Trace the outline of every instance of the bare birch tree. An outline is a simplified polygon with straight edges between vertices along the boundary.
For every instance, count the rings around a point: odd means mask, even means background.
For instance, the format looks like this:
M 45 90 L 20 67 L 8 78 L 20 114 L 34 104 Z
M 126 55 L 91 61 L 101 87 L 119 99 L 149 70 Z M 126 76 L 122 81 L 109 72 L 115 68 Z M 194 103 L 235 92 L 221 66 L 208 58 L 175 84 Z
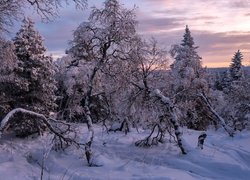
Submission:
M 142 146 L 147 147 L 153 145 L 158 144 L 158 142 L 163 142 L 163 138 L 165 133 L 166 126 L 170 126 L 168 124 L 174 129 L 174 133 L 177 140 L 177 144 L 181 150 L 182 154 L 186 154 L 187 152 L 178 121 L 176 109 L 173 102 L 169 97 L 165 96 L 161 90 L 166 91 L 167 87 L 167 79 L 163 76 L 168 73 L 167 71 L 168 63 L 167 52 L 163 49 L 159 47 L 159 45 L 155 39 L 152 39 L 148 42 L 143 43 L 139 41 L 138 46 L 134 49 L 133 60 L 137 67 L 137 73 L 133 74 L 136 75 L 131 83 L 139 90 L 135 99 L 142 101 L 138 107 L 138 104 L 134 106 L 138 114 L 138 108 L 143 109 L 142 115 L 147 118 L 151 117 L 150 123 L 154 123 L 152 130 L 149 136 L 142 140 L 137 141 L 135 144 L 138 146 Z M 156 127 L 158 131 L 156 136 L 153 137 Z M 160 81 L 157 83 L 155 82 Z M 166 121 L 164 120 L 169 119 Z
M 111 61 L 115 61 L 118 59 L 124 59 L 129 52 L 131 47 L 130 43 L 136 35 L 136 28 L 135 30 L 136 23 L 135 18 L 134 9 L 130 10 L 123 8 L 117 0 L 106 0 L 104 3 L 104 7 L 99 9 L 94 7 L 89 17 L 88 22 L 84 22 L 75 30 L 73 35 L 73 39 L 70 44 L 71 48 L 67 51 L 73 56 L 74 60 L 71 65 L 78 65 L 82 62 L 87 62 L 94 61 L 94 66 L 92 70 L 89 75 L 87 88 L 85 93 L 84 102 L 84 116 L 87 121 L 88 128 L 90 133 L 90 136 L 87 144 L 89 144 L 89 148 L 86 149 L 86 154 L 92 154 L 87 152 L 87 151 L 91 151 L 91 145 L 93 141 L 94 135 L 93 123 L 91 115 L 90 106 L 91 97 L 93 92 L 94 86 L 94 81 L 97 75 L 97 74 L 104 65 Z M 89 165 L 92 165 L 89 160 Z

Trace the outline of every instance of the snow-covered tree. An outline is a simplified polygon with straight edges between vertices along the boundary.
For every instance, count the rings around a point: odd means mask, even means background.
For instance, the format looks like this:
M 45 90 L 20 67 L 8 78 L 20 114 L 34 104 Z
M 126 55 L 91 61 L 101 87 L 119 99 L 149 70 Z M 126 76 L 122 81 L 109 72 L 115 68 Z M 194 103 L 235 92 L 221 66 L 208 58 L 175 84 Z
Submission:
M 243 57 L 243 56 L 239 49 L 234 55 L 233 59 L 232 57 L 232 62 L 229 69 L 231 81 L 238 81 L 242 79 L 243 77 L 242 61 Z
M 181 110 L 183 115 L 181 123 L 191 128 L 200 129 L 204 129 L 208 124 L 208 117 L 206 117 L 206 108 L 204 109 L 198 97 L 196 96 L 200 93 L 208 93 L 208 84 L 206 80 L 206 73 L 204 69 L 201 64 L 201 58 L 198 54 L 196 50 L 198 48 L 195 44 L 192 35 L 187 25 L 185 31 L 181 45 L 175 45 L 171 51 L 172 55 L 175 60 L 171 66 L 172 82 L 172 89 L 174 94 L 175 100 Z
M 227 69 L 222 75 L 222 77 L 219 81 L 218 79 L 218 83 L 221 88 L 225 94 L 228 94 L 231 90 L 232 86 L 236 86 L 235 85 L 240 83 L 244 78 L 243 68 L 242 64 L 243 56 L 239 49 L 234 55 L 232 59 L 231 65 L 230 65 L 229 69 Z
M 117 0 L 106 0 L 104 3 L 104 7 L 100 8 L 93 8 L 91 12 L 90 16 L 87 22 L 83 22 L 74 32 L 73 39 L 70 44 L 70 48 L 67 52 L 72 55 L 74 60 L 73 59 L 72 65 L 78 65 L 82 63 L 87 63 L 91 62 L 92 66 L 93 67 L 88 75 L 87 85 L 83 102 L 84 111 L 84 115 L 87 121 L 89 130 L 91 134 L 89 141 L 90 147 L 94 137 L 94 132 L 92 124 L 93 120 L 92 120 L 90 108 L 92 95 L 95 90 L 94 83 L 98 74 L 102 68 L 110 62 L 114 62 L 116 61 L 125 59 L 131 48 L 130 43 L 134 38 L 136 34 L 135 26 L 136 24 L 134 10 L 130 10 L 123 8 Z
M 15 47 L 15 51 L 17 56 L 20 61 L 28 61 L 31 59 L 36 59 L 40 58 L 45 55 L 44 54 L 46 50 L 44 46 L 43 45 L 43 40 L 41 36 L 38 31 L 35 30 L 34 26 L 34 22 L 29 18 L 25 18 L 23 21 L 23 23 L 18 33 L 17 31 L 16 37 L 12 40 L 14 40 Z
M 243 57 L 242 53 L 238 50 L 234 55 L 233 59 L 232 57 L 232 62 L 230 66 L 228 71 L 229 77 L 229 81 L 226 86 L 223 90 L 226 104 L 225 102 L 224 108 L 222 112 L 223 116 L 227 119 L 229 124 L 236 130 L 241 130 L 243 129 L 249 124 L 247 116 L 249 114 L 250 110 L 249 103 L 250 99 L 250 95 L 249 86 L 250 88 L 249 80 L 244 76 L 242 63 Z
M 195 78 L 201 78 L 204 74 L 204 70 L 201 65 L 201 58 L 196 51 L 197 47 L 194 42 L 193 38 L 189 29 L 186 25 L 185 31 L 181 45 L 176 45 L 172 47 L 171 53 L 175 60 L 173 64 L 171 65 L 171 69 L 174 71 L 175 75 L 180 77 L 180 79 L 184 79 L 188 77 Z
M 24 19 L 23 24 L 21 28 L 17 33 L 14 39 L 13 39 L 15 47 L 15 53 L 18 59 L 17 66 L 14 70 L 14 73 L 18 76 L 20 84 L 22 85 L 20 90 L 15 92 L 16 98 L 13 104 L 13 108 L 20 107 L 40 113 L 47 114 L 55 108 L 55 97 L 54 93 L 56 89 L 54 77 L 55 69 L 52 63 L 52 57 L 45 55 L 46 50 L 43 44 L 43 40 L 39 32 L 35 30 L 34 25 L 31 19 Z M 18 127 L 25 127 L 25 122 L 22 126 Z
M 244 78 L 243 68 L 242 64 L 243 56 L 239 49 L 234 55 L 232 59 L 231 65 L 230 65 L 229 69 L 228 69 L 224 72 L 220 83 L 222 88 L 223 92 L 227 94 L 231 91 L 232 86 L 234 86 L 241 82 Z
M 152 145 L 156 145 L 159 143 L 164 143 L 166 132 L 168 132 L 170 137 L 174 134 L 177 139 L 177 143 L 182 153 L 186 154 L 187 150 L 181 133 L 177 115 L 175 108 L 171 99 L 164 95 L 167 91 L 168 87 L 167 83 L 169 79 L 167 68 L 168 66 L 168 59 L 166 56 L 166 51 L 160 47 L 156 40 L 152 39 L 149 41 L 144 41 L 140 39 L 137 39 L 130 55 L 131 60 L 130 62 L 132 67 L 130 73 L 127 74 L 128 85 L 131 87 L 128 92 L 126 98 L 122 101 L 126 108 L 123 105 L 121 110 L 130 115 L 129 120 L 133 122 L 134 125 L 140 125 L 140 127 L 149 128 L 152 130 L 148 137 L 135 143 L 136 146 L 144 147 L 148 147 Z
M 90 74 L 94 64 L 91 62 L 77 66 L 73 66 L 69 68 L 72 58 L 71 56 L 66 56 L 57 60 L 56 63 L 58 70 L 56 74 L 56 79 L 58 88 L 57 95 L 59 98 L 57 99 L 58 109 L 58 119 L 64 119 L 70 122 L 82 122 L 86 120 L 83 118 L 83 114 L 84 110 L 83 107 L 83 103 L 86 91 L 88 80 L 88 75 Z M 94 122 L 99 122 L 107 118 L 107 113 L 106 106 L 104 92 L 108 92 L 102 87 L 101 81 L 105 80 L 105 75 L 99 76 L 100 72 L 95 79 L 94 85 L 96 89 L 91 99 L 90 109 L 92 116 Z
M 168 84 L 168 76 L 167 68 L 170 66 L 168 64 L 167 51 L 161 47 L 157 41 L 153 38 L 149 39 L 151 40 L 145 41 L 139 38 L 137 42 L 133 47 L 133 53 L 131 53 L 131 61 L 133 68 L 131 72 L 127 74 L 128 82 L 133 87 L 130 92 L 127 96 L 131 96 L 131 99 L 127 98 L 127 114 L 130 114 L 132 119 L 139 122 L 143 127 L 147 127 L 154 126 L 155 123 L 159 123 L 161 117 L 164 113 L 158 105 L 154 103 L 156 100 L 150 97 L 150 92 L 155 89 L 167 90 Z

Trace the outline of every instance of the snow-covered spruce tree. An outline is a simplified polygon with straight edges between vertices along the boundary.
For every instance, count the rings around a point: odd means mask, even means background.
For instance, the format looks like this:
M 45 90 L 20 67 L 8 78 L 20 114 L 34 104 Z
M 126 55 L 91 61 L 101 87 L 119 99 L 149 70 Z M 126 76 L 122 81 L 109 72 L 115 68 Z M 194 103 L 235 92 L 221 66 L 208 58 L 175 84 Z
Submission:
M 174 61 L 171 66 L 172 82 L 172 87 L 175 99 L 175 102 L 181 110 L 182 114 L 182 119 L 180 123 L 194 129 L 204 130 L 209 124 L 209 114 L 206 108 L 200 104 L 202 103 L 197 96 L 200 93 L 208 94 L 208 84 L 206 80 L 206 73 L 204 69 L 201 64 L 201 58 L 196 51 L 198 47 L 195 45 L 192 35 L 187 25 L 186 27 L 182 42 L 180 45 L 175 45 L 171 51 Z
M 243 56 L 239 49 L 234 55 L 232 59 L 231 65 L 230 65 L 229 69 L 228 69 L 223 73 L 221 81 L 219 82 L 222 89 L 225 94 L 227 94 L 231 91 L 230 89 L 238 83 L 240 83 L 242 79 L 243 81 L 244 76 L 242 62 Z
M 243 56 L 239 50 L 234 54 L 234 57 L 232 58 L 232 62 L 230 66 L 228 71 L 229 73 L 230 80 L 227 87 L 223 90 L 226 104 L 225 102 L 224 108 L 222 112 L 223 117 L 225 117 L 230 125 L 231 126 L 236 130 L 241 130 L 245 128 L 249 122 L 247 117 L 250 112 L 249 102 L 250 100 L 250 91 L 249 89 L 250 85 L 248 79 L 244 77 L 242 64 Z
M 224 72 L 223 77 L 221 81 L 221 86 L 224 93 L 227 94 L 231 91 L 230 89 L 238 83 L 240 83 L 244 78 L 243 68 L 242 63 L 243 56 L 239 49 L 234 55 L 232 59 L 231 65 L 230 65 L 229 69 L 228 69 Z
M 175 60 L 171 66 L 172 80 L 173 84 L 172 86 L 174 99 L 174 103 L 180 110 L 182 118 L 181 118 L 180 122 L 182 125 L 186 125 L 191 128 L 202 130 L 206 130 L 207 126 L 211 124 L 215 125 L 220 124 L 226 131 L 230 136 L 233 136 L 233 132 L 231 128 L 227 125 L 225 120 L 220 116 L 214 108 L 209 99 L 211 89 L 209 88 L 208 83 L 206 79 L 206 71 L 202 68 L 201 64 L 201 60 L 200 56 L 196 52 L 197 47 L 194 46 L 194 42 L 189 29 L 186 25 L 184 37 L 181 45 L 174 46 L 171 52 Z
M 232 81 L 239 81 L 244 77 L 243 75 L 242 62 L 243 56 L 239 49 L 234 55 L 233 59 L 232 57 L 232 62 L 229 69 L 231 80 Z
M 43 44 L 43 40 L 39 32 L 35 30 L 34 26 L 34 22 L 28 18 L 23 19 L 23 24 L 21 28 L 17 33 L 15 38 L 13 39 L 15 47 L 15 53 L 18 59 L 17 66 L 14 70 L 14 73 L 19 77 L 19 81 L 23 88 L 15 92 L 16 96 L 15 102 L 13 104 L 14 108 L 19 107 L 34 111 L 40 113 L 45 114 L 49 114 L 50 111 L 54 110 L 55 106 L 54 101 L 55 101 L 55 97 L 54 93 L 56 89 L 54 75 L 55 70 L 52 63 L 52 57 L 45 55 L 46 50 Z M 21 124 L 15 125 L 15 129 L 20 136 L 25 136 L 33 133 L 39 131 L 41 124 L 35 124 L 32 120 L 32 118 L 22 117 L 24 121 L 20 121 Z
M 130 43 L 134 38 L 136 34 L 135 26 L 136 24 L 134 10 L 130 10 L 123 8 L 117 0 L 106 0 L 103 7 L 99 9 L 94 7 L 91 12 L 90 16 L 87 22 L 83 22 L 74 32 L 73 39 L 70 44 L 70 49 L 67 51 L 73 56 L 74 60 L 73 65 L 77 65 L 82 62 L 88 63 L 92 63 L 93 67 L 88 76 L 88 81 L 83 102 L 84 111 L 83 113 L 88 125 L 90 136 L 88 143 L 90 147 L 92 143 L 94 136 L 93 122 L 90 109 L 91 100 L 93 93 L 95 89 L 94 83 L 97 75 L 104 66 L 110 62 L 125 59 L 131 48 Z M 86 148 L 86 151 L 89 151 L 89 148 Z

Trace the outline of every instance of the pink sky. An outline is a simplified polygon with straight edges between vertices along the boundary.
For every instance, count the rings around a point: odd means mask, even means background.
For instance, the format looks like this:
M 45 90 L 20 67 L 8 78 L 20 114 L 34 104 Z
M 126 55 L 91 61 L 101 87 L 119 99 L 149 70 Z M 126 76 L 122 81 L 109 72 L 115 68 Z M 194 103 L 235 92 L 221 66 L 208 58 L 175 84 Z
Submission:
M 207 1 L 203 0 L 120 0 L 126 7 L 131 8 L 135 5 L 138 7 L 136 11 L 139 24 L 138 29 L 139 33 L 145 36 L 145 38 L 153 36 L 168 49 L 171 44 L 177 44 L 181 42 L 184 31 L 186 25 L 188 25 L 194 38 L 196 45 L 199 46 L 198 52 L 203 59 L 203 65 L 210 67 L 225 67 L 229 66 L 233 54 L 239 49 L 242 51 L 244 57 L 243 64 L 248 65 L 250 64 L 250 0 L 211 0 Z M 77 11 L 71 7 L 67 7 L 63 9 L 62 8 L 60 14 L 61 16 L 49 24 L 37 23 L 37 27 L 40 32 L 45 38 L 45 43 L 50 53 L 51 53 L 56 57 L 63 56 L 65 50 L 68 46 L 67 43 L 72 37 L 72 32 L 79 24 L 87 19 L 90 10 L 88 9 L 83 12 Z M 89 0 L 89 7 L 93 6 L 95 4 L 100 5 L 102 1 L 93 0 Z

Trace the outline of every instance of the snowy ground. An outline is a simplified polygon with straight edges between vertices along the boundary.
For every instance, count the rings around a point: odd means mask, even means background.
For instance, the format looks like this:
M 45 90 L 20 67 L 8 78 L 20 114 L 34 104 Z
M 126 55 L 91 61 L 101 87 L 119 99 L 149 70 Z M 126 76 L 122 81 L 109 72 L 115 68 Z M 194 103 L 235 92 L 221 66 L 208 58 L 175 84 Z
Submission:
M 151 148 L 139 148 L 134 146 L 134 142 L 143 138 L 149 135 L 147 131 L 136 132 L 135 130 L 126 135 L 120 132 L 107 134 L 100 128 L 96 127 L 96 136 L 95 143 L 93 147 L 95 152 L 95 162 L 103 166 L 99 167 L 88 167 L 82 150 L 70 148 L 63 152 L 59 152 L 51 151 L 47 158 L 46 155 L 50 148 L 50 136 L 46 135 L 35 139 L 19 139 L 11 136 L 3 137 L 0 141 L 0 179 L 10 180 L 33 179 L 40 179 L 42 160 L 45 156 L 43 179 L 75 180 L 88 179 L 113 179 L 117 180 L 124 179 L 178 179 L 182 180 L 197 179 L 215 179 L 224 180 L 250 179 L 250 132 L 242 132 L 237 134 L 234 138 L 230 138 L 224 131 L 207 131 L 208 136 L 203 150 L 196 149 L 197 142 L 197 138 L 201 132 L 186 130 L 183 131 L 186 140 L 193 149 L 186 155 L 181 155 L 179 150 L 174 144 L 167 142 Z M 80 128 L 82 133 L 84 139 L 87 132 L 85 128 Z

